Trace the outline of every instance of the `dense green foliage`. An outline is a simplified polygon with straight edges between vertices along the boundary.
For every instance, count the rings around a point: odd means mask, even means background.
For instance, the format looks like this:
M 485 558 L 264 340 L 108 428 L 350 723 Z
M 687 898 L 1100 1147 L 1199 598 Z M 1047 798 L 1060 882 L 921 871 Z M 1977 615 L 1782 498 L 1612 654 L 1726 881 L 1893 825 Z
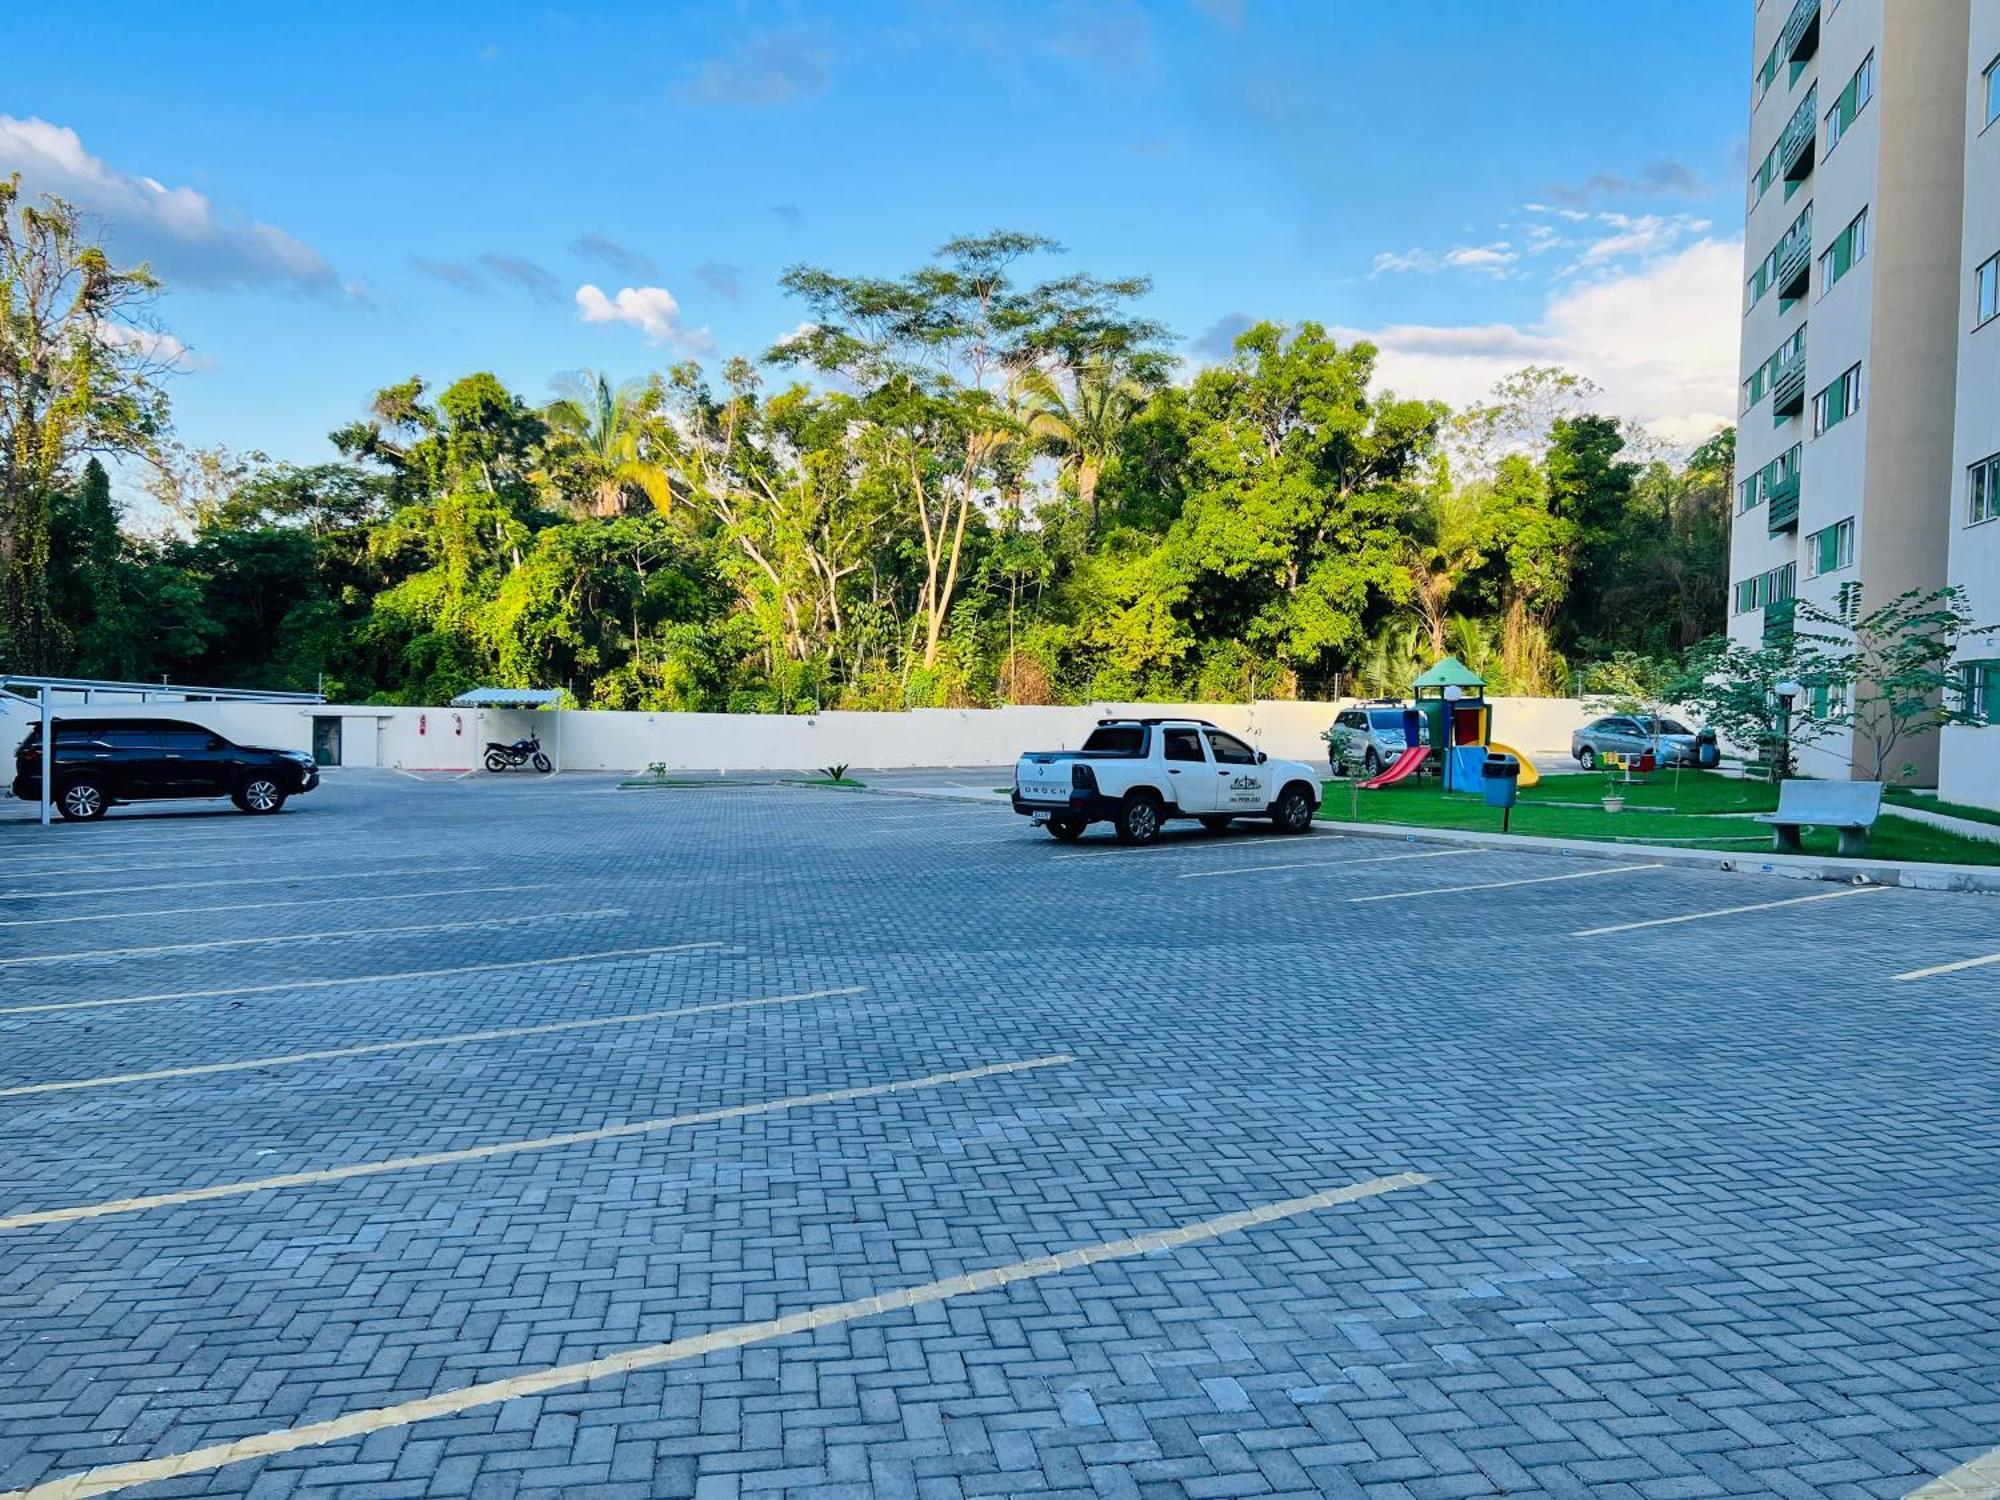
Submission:
M 1556 370 L 1525 370 L 1470 412 L 1381 389 L 1369 344 L 1339 344 L 1318 324 L 1252 326 L 1224 364 L 1181 370 L 1162 330 L 1131 311 L 1144 281 L 1022 275 L 1056 248 L 1031 236 L 999 234 L 955 241 L 906 278 L 851 278 L 804 266 L 785 277 L 814 319 L 758 360 L 679 366 L 621 386 L 594 375 L 567 378 L 540 404 L 479 372 L 436 390 L 413 378 L 378 392 L 366 420 L 331 434 L 340 461 L 307 467 L 151 450 L 174 524 L 122 532 L 103 470 L 75 452 L 52 496 L 48 580 L 54 624 L 38 665 L 82 675 L 306 688 L 353 700 L 434 703 L 477 683 L 564 687 L 586 707 L 763 711 L 1121 698 L 1214 699 L 1398 691 L 1441 650 L 1457 651 L 1502 691 L 1565 692 L 1576 667 L 1621 653 L 1677 653 L 1723 622 L 1731 433 L 1682 460 L 1647 453 L 1618 421 L 1588 412 L 1589 386 Z

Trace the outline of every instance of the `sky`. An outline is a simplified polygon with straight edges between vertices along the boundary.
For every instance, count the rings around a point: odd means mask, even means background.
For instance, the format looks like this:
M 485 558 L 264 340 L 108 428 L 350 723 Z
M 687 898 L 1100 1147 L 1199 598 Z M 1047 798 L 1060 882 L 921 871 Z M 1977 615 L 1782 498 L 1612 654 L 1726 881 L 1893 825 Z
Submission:
M 761 353 L 803 319 L 777 278 L 802 261 L 853 274 L 901 274 L 953 235 L 1010 227 L 1053 236 L 1067 249 L 1047 270 L 1151 277 L 1146 311 L 1168 324 L 1190 363 L 1226 359 L 1232 336 L 1254 319 L 1313 320 L 1381 347 L 1377 384 L 1403 395 L 1467 402 L 1525 363 L 1562 363 L 1604 387 L 1600 404 L 1683 444 L 1733 418 L 1752 9 L 1744 0 L 889 0 L 878 3 L 515 3 L 511 0 L 169 5 L 99 0 L 84 48 L 70 7 L 5 0 L 8 62 L 0 81 L 0 169 L 84 207 L 116 258 L 149 261 L 167 288 L 155 309 L 180 439 L 309 464 L 334 456 L 326 433 L 362 415 L 374 390 L 415 374 L 436 385 L 487 368 L 534 401 L 566 370 L 636 377 L 683 359 Z

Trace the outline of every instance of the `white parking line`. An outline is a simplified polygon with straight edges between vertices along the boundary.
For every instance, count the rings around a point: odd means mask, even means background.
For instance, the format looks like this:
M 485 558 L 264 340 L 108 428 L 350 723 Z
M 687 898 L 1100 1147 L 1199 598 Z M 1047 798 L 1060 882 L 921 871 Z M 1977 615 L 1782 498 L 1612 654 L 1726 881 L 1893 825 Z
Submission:
M 714 1013 L 784 1005 L 864 993 L 865 987 L 853 986 L 609 1016 L 581 1019 L 278 1055 L 237 1061 L 186 1066 L 72 1080 L 51 1081 L 0 1088 L 0 1097 L 15 1097 L 257 1069 L 311 1062 L 559 1033 Z
M 1898 981 L 1910 981 L 2000 964 L 2000 952 L 1912 970 L 1896 974 L 1892 977 Z
M 356 904 L 387 901 L 412 901 L 432 898 L 497 893 L 511 893 L 555 888 L 550 882 L 371 894 L 230 904 L 221 908 L 209 906 L 158 909 L 0 921 L 0 929 L 122 920 L 191 914 L 210 916 L 276 908 L 291 909 L 330 904 Z
M 1423 1185 L 1433 1180 L 1421 1172 L 1372 1179 L 1212 1218 L 818 1306 L 755 1323 L 740 1324 L 573 1363 L 443 1391 L 401 1403 L 233 1439 L 184 1452 L 83 1470 L 22 1491 L 9 1500 L 79 1500 L 157 1481 L 205 1473 L 248 1460 L 323 1446 L 512 1400 L 580 1386 L 758 1344 L 1073 1271 L 1100 1263 L 1174 1251 L 1317 1211 Z
M 123 868 L 116 865 L 107 866 L 105 861 L 123 859 L 138 855 L 164 855 L 173 850 L 194 853 L 197 857 L 209 852 L 211 846 L 169 842 L 165 848 L 150 840 L 127 846 L 115 846 L 86 853 L 82 851 L 62 854 L 22 854 L 9 851 L 0 854 L 0 862 L 10 868 L 29 864 L 79 866 L 86 869 Z M 273 841 L 273 847 L 282 850 L 328 843 L 327 835 L 311 835 L 298 838 Z M 232 841 L 221 841 L 213 848 L 218 852 L 227 852 L 226 845 Z M 204 862 L 227 863 L 236 861 L 215 860 Z M 374 857 L 333 855 L 325 857 Z
M 1593 937 L 1649 928 L 1681 924 L 1709 919 L 1862 895 L 1887 889 L 1878 885 L 1840 889 L 1822 893 L 1701 912 L 1615 924 L 1578 930 L 1571 933 L 1572 937 Z
M 697 942 L 589 952 L 545 958 L 495 962 L 357 976 L 290 981 L 228 988 L 158 993 L 0 1007 L 0 1016 L 44 1013 L 143 1004 L 320 989 L 542 967 L 709 950 L 724 946 L 718 941 Z
M 1187 872 L 1175 876 L 1179 880 L 1219 878 L 1254 873 L 1328 867 L 1341 868 L 1358 865 L 1459 856 L 1478 856 L 1488 851 L 1477 849 L 1454 849 L 1436 851 L 1349 859 L 1343 858 Z
M 1447 887 L 1443 887 L 1351 897 L 1350 902 L 1374 902 L 1413 899 L 1431 896 L 1498 889 L 1584 879 L 1664 868 L 1664 864 L 1656 863 L 1620 866 L 1548 876 Z
M 52 1209 L 28 1211 L 0 1217 L 0 1231 L 74 1221 L 397 1172 L 648 1135 L 686 1127 L 931 1088 L 1062 1065 L 1075 1061 L 1071 1054 L 1054 1055 L 958 1070 L 880 1084 L 845 1088 L 535 1138 L 386 1159 L 173 1192 Z
M 34 900 L 168 890 L 196 890 L 241 885 L 281 885 L 351 879 L 369 879 L 459 873 L 484 868 L 476 864 L 463 864 L 459 866 L 364 870 L 332 873 L 272 875 L 195 881 L 179 881 L 127 886 L 89 888 L 78 890 L 29 890 L 0 892 L 0 900 Z
M 411 935 L 525 924 L 566 918 L 595 919 L 628 915 L 627 908 L 597 908 L 417 926 L 365 928 L 275 935 L 113 949 L 88 950 L 0 959 L 0 966 L 9 967 L 113 957 L 142 956 L 233 947 L 355 937 Z
M 1179 851 L 1214 853 L 1243 852 L 1262 852 L 1268 850 L 1270 845 L 1237 840 L 1224 842 L 1216 839 L 1190 836 L 1139 846 L 1106 845 L 1097 849 L 1049 855 L 1050 863 L 1084 859 L 1096 860 L 1112 856 L 1147 856 Z M 1341 841 L 1347 836 L 1330 833 L 1314 833 L 1308 836 L 1314 841 Z

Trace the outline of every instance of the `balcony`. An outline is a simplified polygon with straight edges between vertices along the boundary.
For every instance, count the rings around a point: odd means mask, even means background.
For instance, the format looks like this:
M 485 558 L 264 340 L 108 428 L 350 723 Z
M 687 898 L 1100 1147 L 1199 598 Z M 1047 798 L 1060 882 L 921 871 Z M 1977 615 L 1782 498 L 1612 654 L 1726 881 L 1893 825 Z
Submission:
M 1788 598 L 1771 602 L 1764 607 L 1762 625 L 1762 640 L 1765 647 L 1788 645 L 1793 639 L 1795 628 L 1795 599 Z
M 1816 52 L 1819 40 L 1821 0 L 1797 0 L 1782 30 L 1778 46 L 1779 55 L 1789 64 L 1798 65 L 1810 59 Z
M 1780 242 L 1774 256 L 1776 266 L 1773 284 L 1777 287 L 1781 303 L 1801 300 L 1809 291 L 1812 260 L 1812 210 L 1810 203 Z
M 1780 176 L 1789 183 L 1796 183 L 1810 175 L 1814 167 L 1818 125 L 1817 102 L 1817 86 L 1815 82 L 1779 137 L 1776 151 Z
M 1773 482 L 1767 488 L 1767 534 L 1774 536 L 1789 530 L 1796 530 L 1798 523 L 1800 486 L 1798 474 L 1794 472 L 1786 478 Z
M 1804 325 L 1772 357 L 1770 380 L 1773 397 L 1773 424 L 1777 425 L 1786 419 L 1800 414 L 1804 409 L 1806 333 Z

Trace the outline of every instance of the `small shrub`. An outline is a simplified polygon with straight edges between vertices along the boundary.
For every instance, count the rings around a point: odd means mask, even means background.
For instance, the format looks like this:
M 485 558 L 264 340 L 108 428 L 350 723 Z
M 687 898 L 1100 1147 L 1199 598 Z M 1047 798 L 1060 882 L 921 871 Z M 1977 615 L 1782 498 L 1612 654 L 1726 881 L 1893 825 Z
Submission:
M 835 765 L 819 768 L 822 776 L 830 781 L 839 782 L 846 779 L 846 773 L 849 768 L 849 763 L 840 763 Z

